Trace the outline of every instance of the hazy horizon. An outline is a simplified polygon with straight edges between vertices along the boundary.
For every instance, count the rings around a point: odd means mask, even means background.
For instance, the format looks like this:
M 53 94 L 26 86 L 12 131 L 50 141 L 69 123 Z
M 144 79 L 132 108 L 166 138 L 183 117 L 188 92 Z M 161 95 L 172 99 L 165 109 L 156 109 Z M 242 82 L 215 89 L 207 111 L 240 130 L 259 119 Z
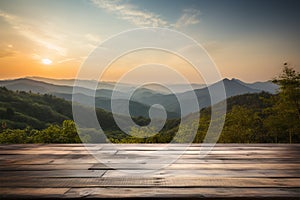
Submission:
M 0 81 L 7 81 L 21 79 L 29 79 L 33 80 L 37 79 L 47 79 L 55 81 L 69 81 L 74 80 L 89 81 L 93 81 L 98 82 L 94 79 L 85 79 L 67 78 L 53 78 L 49 77 L 31 76 L 24 76 L 22 77 L 18 77 L 4 78 L 0 78 Z M 260 80 L 249 82 L 243 80 L 238 78 L 233 78 L 221 77 L 223 78 L 218 81 L 220 81 L 225 79 L 232 80 L 234 79 L 239 80 L 245 83 L 249 83 L 266 82 L 270 82 L 273 80 Z M 185 83 L 175 82 L 167 82 L 161 84 L 174 85 L 185 85 Z M 131 82 L 119 82 L 122 84 L 135 85 L 139 85 L 139 83 Z M 101 81 L 97 81 L 99 82 L 107 83 L 111 83 L 113 84 L 118 82 L 114 81 L 105 81 L 101 80 Z M 204 85 L 207 84 L 203 82 L 198 83 L 192 82 L 189 83 L 191 84 Z M 206 83 L 208 84 L 212 84 L 217 82 L 213 82 L 211 83 Z M 44 82 L 42 80 L 40 81 Z

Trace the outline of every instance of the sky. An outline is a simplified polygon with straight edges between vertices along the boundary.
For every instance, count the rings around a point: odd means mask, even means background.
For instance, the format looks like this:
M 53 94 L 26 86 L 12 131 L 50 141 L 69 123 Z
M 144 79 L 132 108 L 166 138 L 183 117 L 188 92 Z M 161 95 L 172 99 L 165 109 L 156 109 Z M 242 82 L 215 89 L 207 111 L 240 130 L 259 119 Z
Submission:
M 287 62 L 298 71 L 300 70 L 300 1 L 284 0 L 280 1 L 274 0 L 223 0 L 119 0 L 4 0 L 0 0 L 0 79 L 9 79 L 28 76 L 39 76 L 53 78 L 76 78 L 81 66 L 93 50 L 104 41 L 114 35 L 127 30 L 144 27 L 157 27 L 166 28 L 182 32 L 195 40 L 203 46 L 218 68 L 222 78 L 237 78 L 246 82 L 265 81 L 276 77 L 282 69 L 283 63 Z M 143 50 L 122 57 L 109 67 L 100 79 L 104 81 L 116 81 L 138 64 L 145 62 L 163 63 L 180 71 L 190 82 L 199 83 L 204 82 L 190 64 L 170 53 Z M 156 75 L 155 69 L 150 67 L 132 77 L 133 82 L 144 77 L 149 77 L 152 72 Z M 177 81 L 168 76 L 168 72 L 161 71 L 160 75 L 165 82 L 171 83 Z

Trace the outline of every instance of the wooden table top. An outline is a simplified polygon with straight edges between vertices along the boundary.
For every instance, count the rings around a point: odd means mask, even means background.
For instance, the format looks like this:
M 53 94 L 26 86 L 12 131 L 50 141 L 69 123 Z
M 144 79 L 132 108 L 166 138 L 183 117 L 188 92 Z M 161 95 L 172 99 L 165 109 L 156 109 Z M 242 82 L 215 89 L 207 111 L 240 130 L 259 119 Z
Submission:
M 105 198 L 178 199 L 182 198 L 189 199 L 246 199 L 260 198 L 273 199 L 300 199 L 300 144 L 218 144 L 205 156 L 199 156 L 201 144 L 193 144 L 182 154 L 183 146 L 178 144 L 171 144 L 157 154 L 154 153 L 166 145 L 162 144 L 122 144 L 114 146 L 102 144 L 90 144 L 87 149 L 81 144 L 19 144 L 17 145 L 0 145 L 0 199 L 22 199 L 35 198 L 39 199 L 76 198 Z

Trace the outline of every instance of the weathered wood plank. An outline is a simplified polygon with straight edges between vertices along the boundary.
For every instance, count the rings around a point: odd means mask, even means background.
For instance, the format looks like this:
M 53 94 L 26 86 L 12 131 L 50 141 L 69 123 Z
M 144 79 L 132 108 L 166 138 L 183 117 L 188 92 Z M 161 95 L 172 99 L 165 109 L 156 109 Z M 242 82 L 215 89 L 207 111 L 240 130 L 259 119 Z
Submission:
M 80 197 L 91 198 L 115 198 L 117 193 L 119 198 L 134 198 L 138 197 L 142 199 L 145 198 L 153 197 L 158 199 L 167 198 L 173 199 L 180 198 L 192 199 L 215 198 L 233 199 L 237 198 L 246 199 L 257 199 L 258 197 L 263 198 L 275 199 L 280 197 L 284 198 L 289 197 L 289 199 L 299 199 L 300 194 L 299 190 L 286 188 L 280 189 L 280 190 L 272 188 L 229 188 L 231 189 L 225 188 L 175 188 L 177 189 L 169 188 L 73 188 L 64 195 L 68 198 L 76 198 Z
M 202 158 L 198 155 L 202 145 L 204 149 L 209 149 L 210 145 L 194 144 L 187 148 L 186 152 L 177 159 L 186 145 L 176 144 L 169 145 L 161 144 L 124 144 L 112 146 L 105 144 L 90 144 L 87 149 L 81 144 L 28 144 L 24 145 L 0 145 L 0 199 L 15 198 L 79 198 L 83 197 L 94 198 L 132 198 L 136 197 L 167 198 L 231 198 L 267 198 L 271 199 L 298 198 L 300 194 L 300 144 L 294 144 L 290 145 L 282 144 L 217 144 L 208 155 Z M 172 157 L 175 162 L 159 170 L 155 170 L 151 173 L 146 169 L 156 169 L 163 164 L 167 164 Z M 159 159 L 155 151 L 163 147 L 167 148 L 158 155 L 169 159 Z M 110 165 L 108 166 L 100 162 L 89 153 L 97 153 L 101 161 Z
M 269 188 L 299 188 L 300 178 L 236 178 L 232 177 L 228 178 L 224 177 L 199 178 L 191 177 L 177 177 L 179 178 L 167 177 L 162 178 L 156 177 L 133 177 L 128 176 L 124 177 L 113 177 L 91 178 L 76 178 L 78 177 L 70 178 L 35 178 L 27 179 L 24 177 L 16 178 L 13 182 L 6 178 L 1 176 L 0 181 L 1 179 L 0 187 L 52 187 L 56 188 L 63 187 L 113 187 L 128 188 L 153 187 L 170 187 L 174 188 L 199 187 L 205 187 L 209 188 L 213 187 L 226 188 L 232 188 L 230 187 L 239 188 L 258 187 Z
M 14 188 L 4 187 L 6 188 L 1 188 L 0 195 L 0 199 L 27 199 L 36 198 L 34 199 L 43 198 L 47 198 L 47 199 L 51 198 L 55 199 L 62 198 L 66 196 L 65 193 L 66 193 L 71 189 L 69 188 L 46 188 L 48 187 L 42 188 Z
M 71 170 L 66 169 L 62 170 L 58 170 L 38 171 L 0 171 L 0 177 L 4 177 L 6 179 L 8 177 L 14 180 L 18 180 L 19 177 L 34 178 L 38 177 L 42 177 L 46 178 L 48 177 L 67 178 L 75 178 L 73 177 L 82 178 L 91 178 L 102 177 L 106 170 Z
M 13 199 L 22 197 L 23 199 L 40 198 L 111 198 L 115 198 L 117 193 L 119 198 L 145 198 L 149 197 L 166 198 L 174 199 L 175 198 L 181 198 L 192 199 L 197 198 L 201 199 L 206 198 L 227 198 L 225 199 L 243 197 L 243 199 L 250 199 L 257 198 L 258 196 L 267 198 L 272 199 L 289 197 L 289 199 L 299 199 L 299 192 L 295 189 L 291 189 L 285 188 L 280 190 L 269 188 L 237 188 L 239 189 L 233 188 L 230 189 L 226 188 L 178 188 L 175 190 L 171 188 L 70 188 L 7 188 L 1 188 L 1 191 L 6 195 L 0 194 L 0 197 L 4 199 Z
M 166 165 L 166 169 L 181 170 L 201 170 L 205 169 L 210 170 L 210 169 L 214 170 L 223 169 L 240 170 L 259 169 L 264 170 L 279 169 L 283 170 L 292 169 L 299 169 L 299 164 L 294 164 L 289 163 L 285 164 L 271 163 L 255 163 L 244 165 L 246 164 L 228 164 L 222 163 L 218 164 L 208 163 L 200 164 L 202 163 L 194 164 L 178 163 L 174 163 L 167 166 Z M 136 169 L 144 170 L 151 169 L 158 169 L 162 166 L 160 164 L 150 163 L 113 163 L 115 164 L 110 164 L 111 168 L 122 170 L 129 169 L 135 170 Z M 89 169 L 94 170 L 99 170 L 106 169 L 109 167 L 108 166 L 98 163 L 100 164 L 96 164 L 89 168 Z M 28 166 L 30 165 L 25 165 Z
M 163 169 L 158 171 L 157 171 L 152 174 L 153 177 L 193 177 L 197 178 L 218 177 L 225 177 L 248 178 L 300 178 L 300 169 L 294 170 L 238 170 L 232 170 L 228 169 L 220 170 L 217 169 L 213 170 L 175 170 Z M 103 176 L 104 177 L 123 177 L 130 176 L 130 174 L 117 170 L 107 170 Z

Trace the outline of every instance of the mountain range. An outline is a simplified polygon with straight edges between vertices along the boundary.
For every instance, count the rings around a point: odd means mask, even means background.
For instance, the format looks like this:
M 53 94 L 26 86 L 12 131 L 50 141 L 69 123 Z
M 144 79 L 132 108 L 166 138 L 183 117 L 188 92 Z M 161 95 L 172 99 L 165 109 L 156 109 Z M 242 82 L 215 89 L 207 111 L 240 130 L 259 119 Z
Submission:
M 270 82 L 264 82 L 246 83 L 237 79 L 230 79 L 225 78 L 225 79 L 210 85 L 207 87 L 201 84 L 192 84 L 193 91 L 186 91 L 187 85 L 178 84 L 168 85 L 169 88 L 173 88 L 174 94 L 167 91 L 162 90 L 158 87 L 154 85 L 152 86 L 139 87 L 133 94 L 129 102 L 129 110 L 131 115 L 136 117 L 140 116 L 148 118 L 150 107 L 155 104 L 161 104 L 166 110 L 167 118 L 177 118 L 182 114 L 184 116 L 197 111 L 194 107 L 189 108 L 189 106 L 181 113 L 179 102 L 177 98 L 181 99 L 184 105 L 188 105 L 192 103 L 192 95 L 196 94 L 200 109 L 204 108 L 211 105 L 210 99 L 209 90 L 217 91 L 220 85 L 223 83 L 226 91 L 226 97 L 218 100 L 221 101 L 233 96 L 250 93 L 258 93 L 264 91 L 272 94 L 276 93 L 278 86 Z M 119 98 L 112 101 L 120 106 L 117 109 L 119 113 L 125 113 L 124 107 L 122 107 L 126 101 L 124 99 L 128 91 L 130 91 L 137 86 L 131 84 L 123 83 L 119 85 L 120 91 L 114 91 L 115 83 L 111 82 L 103 82 L 97 83 L 96 81 L 84 80 L 76 80 L 77 85 L 80 85 L 80 87 L 73 88 L 74 79 L 53 79 L 37 77 L 29 77 L 10 80 L 1 80 L 0 85 L 5 87 L 10 90 L 17 91 L 23 91 L 42 94 L 51 94 L 65 99 L 71 101 L 73 90 L 77 91 L 73 97 L 79 103 L 90 106 L 93 102 L 97 107 L 108 111 L 112 111 L 111 106 L 111 100 L 113 91 Z M 96 85 L 96 90 L 87 89 L 87 86 Z M 155 107 L 154 110 L 158 110 L 161 108 Z

